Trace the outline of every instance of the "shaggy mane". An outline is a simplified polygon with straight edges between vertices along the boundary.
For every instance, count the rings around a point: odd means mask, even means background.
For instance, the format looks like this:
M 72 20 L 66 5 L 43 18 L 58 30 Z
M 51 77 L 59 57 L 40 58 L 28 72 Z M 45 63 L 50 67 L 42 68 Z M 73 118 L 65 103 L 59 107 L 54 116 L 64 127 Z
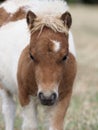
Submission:
M 62 20 L 59 20 L 61 19 L 56 17 L 50 16 L 45 16 L 47 17 L 39 18 L 38 18 L 35 20 L 33 28 L 31 29 L 31 33 L 33 33 L 38 30 L 40 30 L 40 34 L 45 26 L 51 28 L 54 32 L 58 32 L 68 34 L 68 29 L 66 25 L 65 27 Z
M 33 28 L 31 30 L 32 33 L 38 30 L 40 30 L 41 33 L 43 29 L 46 26 L 50 28 L 54 31 L 56 32 L 60 32 L 63 33 L 68 34 L 68 30 L 67 26 L 64 26 L 63 22 L 60 18 L 62 14 L 66 12 L 68 9 L 68 7 L 65 1 L 61 0 L 37 0 L 36 3 L 37 6 L 36 6 L 32 8 L 31 6 L 30 10 L 34 12 L 37 16 L 37 18 L 35 20 Z

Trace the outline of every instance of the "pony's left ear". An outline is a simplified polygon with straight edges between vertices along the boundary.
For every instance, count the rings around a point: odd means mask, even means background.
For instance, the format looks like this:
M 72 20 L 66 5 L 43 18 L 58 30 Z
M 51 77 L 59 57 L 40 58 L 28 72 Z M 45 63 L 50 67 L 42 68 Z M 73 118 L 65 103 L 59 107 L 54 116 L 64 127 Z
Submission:
M 32 11 L 28 11 L 26 18 L 27 22 L 28 25 L 32 25 L 33 24 L 36 17 L 36 16 Z
M 65 12 L 63 15 L 62 13 L 61 20 L 63 20 L 64 25 L 67 25 L 68 29 L 71 27 L 72 22 L 72 18 L 70 13 L 69 12 Z

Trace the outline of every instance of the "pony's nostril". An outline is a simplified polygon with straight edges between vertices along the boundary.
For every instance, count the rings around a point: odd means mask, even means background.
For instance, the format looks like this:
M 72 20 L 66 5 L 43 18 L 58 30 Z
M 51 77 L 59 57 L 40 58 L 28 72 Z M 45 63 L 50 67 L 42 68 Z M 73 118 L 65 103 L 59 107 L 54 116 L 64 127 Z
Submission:
M 54 92 L 51 96 L 51 100 L 54 100 L 52 101 L 56 100 L 57 96 L 56 92 L 55 94 Z
M 39 99 L 44 100 L 45 97 L 44 96 L 42 92 L 41 92 L 38 94 L 39 98 Z

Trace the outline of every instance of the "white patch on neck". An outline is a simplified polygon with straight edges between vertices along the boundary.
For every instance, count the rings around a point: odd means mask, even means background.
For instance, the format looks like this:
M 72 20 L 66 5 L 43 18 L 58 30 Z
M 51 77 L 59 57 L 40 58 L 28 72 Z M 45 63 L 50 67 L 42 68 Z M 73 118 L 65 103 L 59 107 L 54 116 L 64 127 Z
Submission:
M 60 49 L 60 42 L 55 40 L 50 40 L 53 42 L 54 46 L 54 48 L 53 48 L 55 52 L 58 52 Z

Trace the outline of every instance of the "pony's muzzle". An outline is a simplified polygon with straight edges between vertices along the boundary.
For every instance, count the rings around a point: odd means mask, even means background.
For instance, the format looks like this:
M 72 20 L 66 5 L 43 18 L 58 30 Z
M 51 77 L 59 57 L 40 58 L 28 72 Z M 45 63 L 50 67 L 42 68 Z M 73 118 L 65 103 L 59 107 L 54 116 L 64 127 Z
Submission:
M 39 91 L 38 96 L 42 105 L 45 105 L 50 106 L 54 104 L 55 104 L 55 103 L 57 99 L 57 94 L 55 92 L 53 93 L 49 96 L 45 96 L 44 93 L 40 92 Z

